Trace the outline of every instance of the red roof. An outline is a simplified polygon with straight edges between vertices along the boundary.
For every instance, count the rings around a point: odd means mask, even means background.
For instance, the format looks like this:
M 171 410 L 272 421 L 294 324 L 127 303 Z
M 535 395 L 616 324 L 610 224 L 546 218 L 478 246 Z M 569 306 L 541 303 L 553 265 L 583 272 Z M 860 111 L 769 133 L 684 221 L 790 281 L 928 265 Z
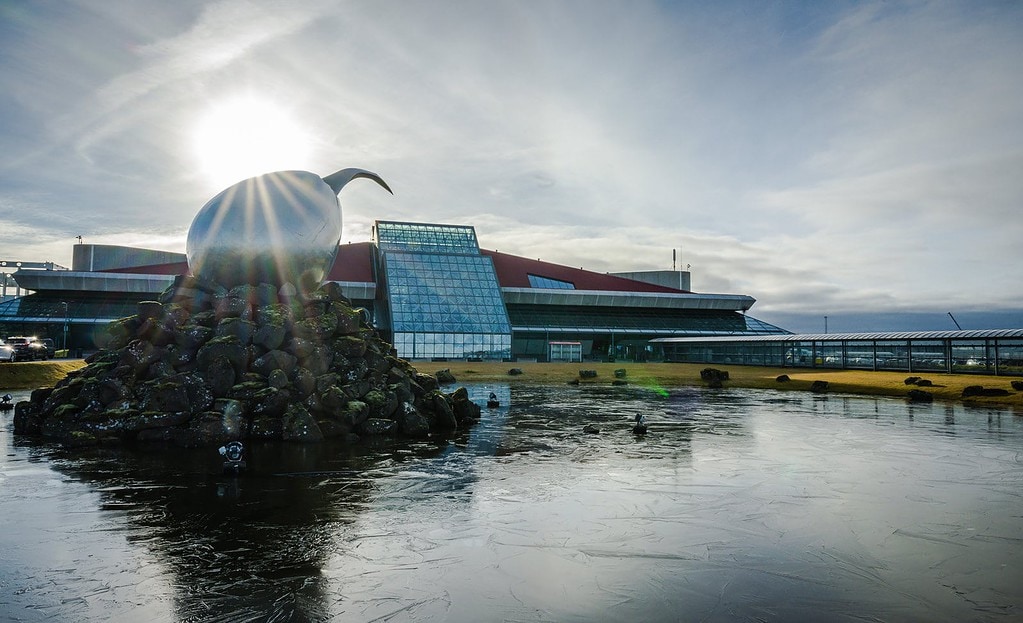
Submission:
M 333 267 L 329 273 L 327 279 L 333 281 L 368 282 L 374 282 L 372 262 L 371 242 L 359 242 L 340 245 L 338 254 Z
M 528 276 L 533 275 L 570 283 L 578 290 L 677 293 L 685 291 L 677 289 L 619 277 L 516 256 L 489 250 L 481 249 L 481 253 L 492 258 L 500 285 L 504 287 L 531 288 Z
M 180 275 L 188 273 L 188 266 L 186 261 L 171 263 L 139 266 L 121 267 L 102 270 L 96 272 L 120 273 L 162 275 Z
M 371 243 L 367 242 L 340 245 L 336 261 L 328 276 L 329 280 L 338 281 L 373 282 L 373 274 L 371 256 Z M 168 275 L 175 275 L 188 274 L 189 268 L 186 261 L 172 263 L 124 267 L 102 271 L 118 273 Z
M 492 259 L 500 286 L 530 288 L 529 275 L 533 275 L 570 283 L 578 290 L 677 293 L 686 291 L 634 280 L 488 250 L 480 249 L 482 254 Z M 372 245 L 369 241 L 340 245 L 336 261 L 327 278 L 332 281 L 375 282 L 372 261 Z M 121 268 L 103 272 L 174 275 L 185 274 L 189 271 L 185 261 L 173 263 Z

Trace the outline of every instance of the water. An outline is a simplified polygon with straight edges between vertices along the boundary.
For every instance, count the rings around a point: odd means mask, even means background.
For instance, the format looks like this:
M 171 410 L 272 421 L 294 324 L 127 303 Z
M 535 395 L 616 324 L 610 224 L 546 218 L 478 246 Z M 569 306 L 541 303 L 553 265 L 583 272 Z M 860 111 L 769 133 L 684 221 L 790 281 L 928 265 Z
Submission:
M 238 478 L 222 476 L 216 450 L 59 450 L 12 437 L 10 411 L 0 415 L 0 621 L 1011 621 L 1023 617 L 1023 418 L 1009 411 L 911 404 L 896 400 L 739 390 L 468 386 L 480 404 L 493 388 L 502 400 L 470 434 L 444 441 L 361 448 L 287 445 L 248 448 L 249 472 Z M 651 432 L 640 439 L 629 432 L 634 414 L 646 414 Z M 599 436 L 581 432 L 588 422 L 602 427 Z

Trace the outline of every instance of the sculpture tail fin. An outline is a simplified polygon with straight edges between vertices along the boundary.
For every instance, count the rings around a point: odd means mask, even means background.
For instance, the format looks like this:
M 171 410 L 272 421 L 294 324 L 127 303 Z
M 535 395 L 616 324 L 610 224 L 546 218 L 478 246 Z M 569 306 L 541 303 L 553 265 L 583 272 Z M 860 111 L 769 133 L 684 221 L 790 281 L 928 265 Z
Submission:
M 357 168 L 346 168 L 322 178 L 325 183 L 333 190 L 335 194 L 340 193 L 341 189 L 349 182 L 357 178 L 367 178 L 376 182 L 393 195 L 393 192 L 380 176 L 372 172 Z

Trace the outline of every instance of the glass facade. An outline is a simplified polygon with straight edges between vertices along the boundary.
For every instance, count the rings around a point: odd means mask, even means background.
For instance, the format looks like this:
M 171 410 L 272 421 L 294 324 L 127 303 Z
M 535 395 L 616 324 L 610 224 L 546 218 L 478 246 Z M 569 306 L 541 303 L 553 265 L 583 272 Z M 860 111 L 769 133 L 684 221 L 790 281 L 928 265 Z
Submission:
M 655 335 L 676 334 L 775 334 L 786 333 L 782 329 L 748 316 L 732 311 L 711 311 L 680 309 L 623 308 L 595 306 L 579 306 L 563 305 L 559 306 L 508 304 L 508 312 L 514 327 L 544 327 L 552 331 L 598 331 L 605 332 L 629 330 L 648 332 Z
M 440 253 L 460 253 L 470 255 L 479 255 L 479 248 L 474 228 L 470 226 L 442 225 L 379 221 L 375 225 L 376 242 L 381 252 Z
M 799 336 L 768 338 L 716 338 L 658 339 L 653 341 L 663 350 L 663 356 L 666 361 L 788 367 L 833 368 L 919 372 L 966 373 L 1023 376 L 1023 330 L 991 330 L 993 331 L 953 332 L 938 336 L 927 332 L 866 338 L 853 335 L 804 339 Z
M 502 359 L 511 357 L 511 328 L 491 258 L 480 255 L 473 227 L 462 226 L 426 225 L 407 223 L 377 222 L 376 231 L 388 302 L 392 343 L 401 357 L 412 359 L 459 358 Z

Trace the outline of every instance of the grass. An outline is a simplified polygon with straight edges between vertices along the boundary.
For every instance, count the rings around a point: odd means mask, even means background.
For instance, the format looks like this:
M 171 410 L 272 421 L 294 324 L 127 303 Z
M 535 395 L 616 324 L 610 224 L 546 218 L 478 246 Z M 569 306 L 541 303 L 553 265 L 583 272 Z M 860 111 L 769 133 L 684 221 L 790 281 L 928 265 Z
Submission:
M 750 366 L 709 366 L 705 364 L 645 363 L 573 363 L 429 362 L 419 361 L 412 364 L 422 373 L 433 374 L 442 369 L 449 369 L 459 382 L 490 382 L 536 384 L 563 384 L 576 380 L 583 384 L 612 384 L 615 370 L 625 369 L 628 384 L 659 390 L 675 387 L 704 385 L 699 372 L 708 366 L 728 371 L 730 377 L 724 386 L 792 391 L 808 391 L 813 382 L 819 380 L 829 382 L 829 393 L 906 397 L 910 389 L 922 389 L 932 394 L 935 400 L 980 405 L 996 405 L 1011 406 L 1023 415 L 1023 393 L 1011 389 L 1011 381 L 1017 377 L 963 374 L 912 374 L 933 382 L 931 388 L 904 384 L 909 373 L 903 372 L 756 367 Z M 9 390 L 52 386 L 69 372 L 85 365 L 80 359 L 0 364 L 0 389 Z M 1009 395 L 962 398 L 963 388 L 973 385 L 1009 390 Z M 579 370 L 595 370 L 598 377 L 591 379 L 580 379 Z M 521 376 L 507 374 L 513 367 L 522 370 Z M 789 382 L 777 382 L 777 377 L 784 374 L 791 378 Z
M 66 359 L 45 361 L 9 363 L 0 364 L 0 389 L 5 390 L 32 389 L 43 387 L 51 387 L 66 376 L 70 372 L 85 366 L 84 361 L 80 359 Z
M 708 366 L 727 371 L 730 377 L 723 386 L 792 391 L 808 391 L 814 380 L 827 381 L 830 393 L 906 397 L 910 389 L 921 389 L 932 394 L 935 400 L 980 405 L 1005 405 L 1016 407 L 1023 415 L 1023 393 L 1011 389 L 1011 380 L 1020 380 L 1015 377 L 958 374 L 954 375 L 880 371 L 840 370 L 664 363 L 535 363 L 465 362 L 412 362 L 423 373 L 433 374 L 442 369 L 449 369 L 459 382 L 483 382 L 564 384 L 577 379 L 581 384 L 609 384 L 615 379 L 613 371 L 624 368 L 628 384 L 661 389 L 675 387 L 704 385 L 699 372 Z M 1009 395 L 962 398 L 963 388 L 974 385 L 1009 390 Z M 919 387 L 904 383 L 908 376 L 918 376 L 934 383 L 929 387 Z M 596 370 L 597 378 L 580 379 L 579 370 Z M 508 375 L 510 368 L 522 369 L 522 375 Z M 777 382 L 779 375 L 788 375 L 790 382 Z

